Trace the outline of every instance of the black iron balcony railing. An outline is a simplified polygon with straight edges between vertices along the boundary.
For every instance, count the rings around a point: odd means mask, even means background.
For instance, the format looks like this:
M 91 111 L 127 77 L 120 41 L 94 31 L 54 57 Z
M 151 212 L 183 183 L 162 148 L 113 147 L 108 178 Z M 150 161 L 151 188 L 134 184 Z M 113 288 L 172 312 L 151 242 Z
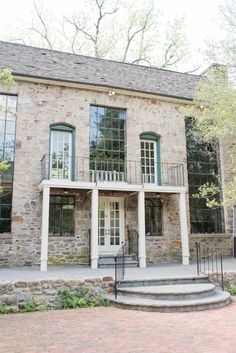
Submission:
M 153 165 L 139 161 L 127 161 L 107 160 L 83 158 L 73 158 L 61 155 L 44 155 L 41 161 L 41 180 L 50 179 L 59 179 L 71 181 L 102 183 L 116 183 L 139 184 L 154 184 L 162 186 L 184 186 L 184 166 L 180 163 L 154 163 Z

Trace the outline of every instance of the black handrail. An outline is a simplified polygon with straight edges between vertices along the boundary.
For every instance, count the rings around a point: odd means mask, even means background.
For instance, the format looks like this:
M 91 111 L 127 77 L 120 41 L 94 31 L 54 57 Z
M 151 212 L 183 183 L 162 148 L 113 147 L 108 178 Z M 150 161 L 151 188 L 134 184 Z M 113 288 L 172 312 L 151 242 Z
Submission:
M 117 299 L 118 287 L 120 283 L 124 278 L 125 274 L 125 242 L 122 242 L 122 243 L 121 247 L 117 253 L 114 258 L 115 262 L 115 281 L 114 285 L 115 299 Z
M 195 243 L 196 247 L 197 267 L 197 273 L 199 277 L 200 273 L 208 276 L 212 275 L 214 279 L 218 283 L 219 283 L 222 289 L 223 292 L 224 290 L 224 282 L 223 261 L 223 254 L 213 249 L 207 245 L 201 242 L 197 242 Z
M 89 229 L 88 232 L 88 265 L 91 266 L 91 229 Z

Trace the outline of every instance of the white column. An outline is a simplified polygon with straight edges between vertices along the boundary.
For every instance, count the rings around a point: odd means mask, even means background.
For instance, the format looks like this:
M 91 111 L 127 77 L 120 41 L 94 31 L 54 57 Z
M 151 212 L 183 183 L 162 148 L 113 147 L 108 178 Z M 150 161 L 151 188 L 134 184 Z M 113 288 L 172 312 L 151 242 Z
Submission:
M 41 243 L 41 261 L 40 270 L 43 271 L 47 271 L 48 250 L 48 239 L 49 219 L 49 205 L 50 193 L 50 189 L 48 186 L 44 187 L 43 186 L 43 191 L 42 210 L 42 224 Z
M 139 251 L 139 267 L 141 268 L 145 268 L 146 266 L 146 255 L 145 236 L 145 195 L 144 191 L 139 191 L 138 196 L 138 227 L 139 239 L 138 243 Z
M 179 207 L 180 223 L 181 233 L 182 253 L 182 264 L 185 265 L 189 265 L 189 248 L 188 229 L 187 219 L 186 200 L 185 193 L 183 192 L 179 194 Z
M 91 268 L 93 269 L 97 269 L 98 265 L 98 190 L 94 189 L 93 189 L 91 195 Z

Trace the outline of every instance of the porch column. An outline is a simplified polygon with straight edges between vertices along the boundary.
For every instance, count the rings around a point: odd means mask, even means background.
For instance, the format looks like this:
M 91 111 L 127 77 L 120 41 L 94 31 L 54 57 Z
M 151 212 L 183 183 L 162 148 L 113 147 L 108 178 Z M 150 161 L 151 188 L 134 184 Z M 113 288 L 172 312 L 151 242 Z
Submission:
M 139 267 L 141 268 L 145 268 L 146 266 L 146 255 L 145 236 L 145 195 L 144 191 L 139 191 L 138 194 L 138 228 L 139 238 L 138 242 L 139 254 Z
M 179 207 L 180 223 L 181 233 L 182 253 L 182 264 L 185 265 L 189 265 L 189 248 L 188 229 L 187 218 L 186 203 L 186 199 L 184 191 L 179 194 Z
M 47 187 L 43 187 L 42 211 L 42 223 L 41 244 L 41 259 L 40 270 L 43 271 L 47 271 L 48 251 L 48 240 L 49 220 L 49 209 L 50 191 L 50 187 L 46 186 Z
M 91 268 L 93 269 L 97 269 L 98 265 L 98 190 L 94 189 L 92 190 L 91 201 Z

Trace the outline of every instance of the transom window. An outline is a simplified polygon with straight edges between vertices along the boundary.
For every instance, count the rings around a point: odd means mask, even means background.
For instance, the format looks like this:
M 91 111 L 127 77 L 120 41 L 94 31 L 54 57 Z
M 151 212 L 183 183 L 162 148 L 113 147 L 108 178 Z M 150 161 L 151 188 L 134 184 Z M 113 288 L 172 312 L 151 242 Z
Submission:
M 74 196 L 69 196 L 65 195 L 61 196 L 54 196 L 50 195 L 50 201 L 49 224 L 49 236 L 74 236 L 74 215 L 75 201 Z
M 90 109 L 90 170 L 94 171 L 113 172 L 113 178 L 117 178 L 117 180 L 122 179 L 122 175 L 125 171 L 125 160 L 126 148 L 125 144 L 126 114 L 125 110 L 95 106 L 91 106 Z M 99 173 L 101 178 L 110 175 Z
M 163 235 L 162 226 L 162 200 L 159 198 L 146 198 L 145 201 L 145 219 L 146 235 L 157 236 L 161 236 Z

